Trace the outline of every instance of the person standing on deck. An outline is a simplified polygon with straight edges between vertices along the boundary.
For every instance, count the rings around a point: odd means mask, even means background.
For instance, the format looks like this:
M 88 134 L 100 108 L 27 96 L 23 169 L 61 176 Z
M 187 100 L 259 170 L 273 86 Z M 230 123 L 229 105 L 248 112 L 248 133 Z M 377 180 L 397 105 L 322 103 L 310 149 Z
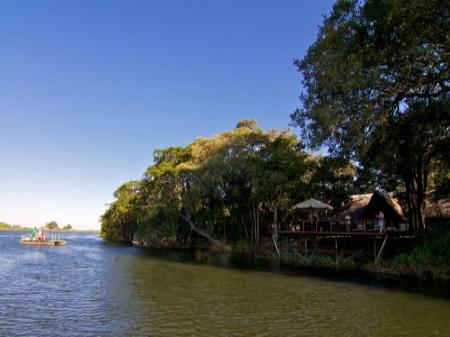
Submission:
M 385 224 L 384 213 L 381 211 L 379 211 L 378 215 L 377 213 L 378 222 L 379 226 L 380 234 L 384 233 L 385 229 Z
M 351 217 L 348 213 L 346 216 L 345 214 L 345 219 L 346 231 L 349 232 L 350 232 L 351 228 Z

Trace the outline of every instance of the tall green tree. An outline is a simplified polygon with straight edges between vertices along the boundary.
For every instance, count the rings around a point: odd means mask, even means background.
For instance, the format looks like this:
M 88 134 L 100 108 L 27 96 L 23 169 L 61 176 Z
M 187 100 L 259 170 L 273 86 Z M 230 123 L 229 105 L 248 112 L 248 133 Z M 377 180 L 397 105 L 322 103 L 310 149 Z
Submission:
M 330 15 L 325 18 L 315 43 L 311 45 L 305 57 L 295 62 L 303 77 L 303 82 L 306 92 L 301 95 L 302 106 L 292 114 L 292 120 L 300 129 L 304 140 L 312 149 L 326 144 L 332 153 L 356 161 L 366 169 L 393 177 L 401 181 L 406 192 L 409 209 L 410 221 L 415 229 L 424 226 L 424 203 L 429 171 L 434 158 L 444 155 L 444 149 L 450 148 L 450 100 L 449 96 L 450 86 L 450 6 L 447 0 L 368 0 L 364 1 L 348 0 L 337 0 Z
M 342 211 L 349 200 L 350 193 L 354 191 L 355 166 L 343 158 L 339 158 L 326 156 L 319 156 L 311 158 L 310 163 L 309 171 L 311 175 L 307 185 L 308 193 L 312 196 L 325 201 L 331 205 L 338 212 Z
M 101 228 L 101 236 L 105 239 L 110 241 L 125 242 L 131 242 L 134 234 L 136 232 L 140 217 L 142 217 L 142 211 L 141 204 L 139 201 L 142 189 L 142 181 L 129 181 L 118 188 L 114 193 L 114 202 L 110 204 L 105 212 L 100 218 Z
M 306 197 L 313 191 L 327 198 L 328 203 L 349 191 L 343 183 L 346 170 L 340 161 L 324 159 L 313 162 L 297 138 L 288 131 L 270 130 L 266 132 L 260 129 L 255 120 L 242 120 L 235 129 L 223 132 L 211 138 L 199 138 L 187 146 L 172 147 L 155 150 L 153 164 L 149 166 L 142 180 L 127 182 L 114 193 L 115 199 L 101 218 L 103 238 L 114 241 L 129 241 L 134 237 L 152 242 L 175 242 L 189 244 L 199 236 L 218 246 L 231 242 L 245 241 L 249 244 L 259 245 L 261 236 L 272 229 L 272 225 L 289 216 L 293 204 Z M 322 178 L 326 180 L 326 184 L 316 183 Z

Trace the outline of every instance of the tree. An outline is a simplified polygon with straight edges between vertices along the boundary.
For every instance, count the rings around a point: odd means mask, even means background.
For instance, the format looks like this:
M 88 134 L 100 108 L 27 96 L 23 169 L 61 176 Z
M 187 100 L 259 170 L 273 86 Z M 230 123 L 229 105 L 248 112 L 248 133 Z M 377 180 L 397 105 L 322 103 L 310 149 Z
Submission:
M 57 222 L 56 221 L 52 221 L 47 223 L 46 222 L 45 228 L 48 230 L 55 230 L 59 229 L 59 226 Z
M 115 192 L 115 200 L 108 208 L 101 219 L 101 233 L 104 238 L 115 241 L 127 241 L 134 235 L 138 239 L 154 242 L 174 242 L 190 244 L 199 236 L 216 245 L 231 242 L 245 241 L 249 244 L 259 245 L 261 235 L 272 229 L 271 225 L 289 216 L 293 204 L 306 197 L 311 190 L 320 193 L 324 186 L 316 183 L 310 176 L 318 177 L 317 171 L 327 178 L 326 192 L 321 194 L 330 199 L 345 198 L 347 171 L 344 166 L 349 162 L 322 159 L 313 165 L 309 155 L 303 151 L 303 146 L 296 137 L 288 131 L 272 130 L 265 132 L 258 127 L 256 121 L 249 123 L 245 121 L 238 127 L 209 138 L 198 138 L 187 146 L 178 146 L 155 150 L 153 164 L 149 166 L 142 180 L 125 183 Z
M 248 128 L 253 131 L 255 131 L 260 130 L 257 122 L 255 118 L 250 118 L 252 119 L 243 119 L 238 122 L 236 126 L 236 129 L 243 128 Z
M 107 240 L 114 241 L 131 242 L 133 236 L 136 231 L 141 214 L 141 210 L 139 201 L 142 185 L 141 181 L 129 181 L 118 188 L 114 194 L 115 201 L 111 203 L 100 219 L 101 225 L 101 236 Z
M 72 226 L 69 224 L 68 224 L 61 229 L 68 231 L 72 230 Z
M 311 177 L 308 183 L 308 193 L 312 196 L 325 201 L 333 206 L 334 210 L 338 211 L 342 211 L 349 200 L 349 196 L 353 190 L 353 182 L 355 174 L 355 167 L 345 159 L 323 156 L 312 157 L 309 169 Z
M 156 150 L 154 154 L 154 164 L 148 168 L 142 180 L 125 184 L 116 191 L 115 200 L 108 208 L 101 219 L 102 236 L 108 240 L 121 241 L 136 233 L 137 237 L 154 240 L 189 241 L 194 233 L 204 237 L 215 244 L 222 244 L 217 240 L 258 242 L 262 222 L 267 227 L 271 212 L 289 208 L 289 195 L 305 170 L 303 163 L 306 157 L 297 139 L 289 133 L 272 130 L 264 132 L 258 127 L 255 120 L 242 120 L 234 130 L 227 131 L 211 138 L 199 138 L 184 148 L 180 146 Z
M 292 114 L 292 121 L 300 128 L 303 139 L 312 149 L 326 144 L 333 155 L 355 160 L 367 172 L 371 171 L 401 182 L 406 193 L 410 220 L 414 228 L 422 228 L 424 224 L 424 196 L 427 188 L 428 176 L 433 160 L 444 155 L 443 149 L 450 147 L 450 67 L 450 8 L 448 1 L 436 0 L 425 1 L 417 0 L 338 0 L 329 16 L 325 18 L 316 41 L 309 49 L 305 58 L 294 61 L 302 75 L 306 92 L 301 95 L 302 106 Z

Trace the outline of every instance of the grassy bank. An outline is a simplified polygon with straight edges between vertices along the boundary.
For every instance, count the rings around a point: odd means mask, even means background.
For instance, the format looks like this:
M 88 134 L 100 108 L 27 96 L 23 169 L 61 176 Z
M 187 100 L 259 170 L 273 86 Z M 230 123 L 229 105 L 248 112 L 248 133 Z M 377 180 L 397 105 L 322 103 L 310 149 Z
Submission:
M 367 255 L 366 259 L 344 258 L 340 256 L 336 259 L 332 251 L 327 252 L 320 254 L 314 254 L 306 256 L 302 255 L 297 255 L 281 259 L 283 263 L 292 264 L 296 266 L 339 270 L 346 271 L 357 271 L 378 276 L 409 278 L 413 278 L 423 280 L 429 280 L 450 281 L 450 230 L 446 228 L 431 228 L 425 230 L 419 234 L 418 243 L 410 249 L 406 249 L 401 253 L 387 255 L 376 264 L 373 261 L 373 257 Z
M 443 228 L 426 229 L 421 235 L 421 243 L 408 252 L 398 255 L 382 261 L 378 265 L 370 264 L 363 267 L 370 272 L 403 276 L 410 276 L 422 279 L 437 279 L 450 281 L 450 230 Z
M 225 244 L 221 247 L 209 244 L 204 241 L 194 240 L 182 243 L 175 240 L 163 240 L 135 241 L 133 245 L 141 247 L 171 249 L 198 249 L 206 251 L 251 256 L 277 261 L 282 264 L 302 268 L 342 271 L 354 271 L 379 277 L 412 278 L 423 280 L 437 280 L 450 281 L 450 229 L 440 228 L 428 229 L 422 232 L 414 245 L 402 247 L 399 252 L 399 242 L 392 242 L 391 253 L 387 253 L 376 265 L 373 261 L 373 251 L 367 250 L 365 256 L 355 253 L 357 249 L 353 248 L 342 253 L 336 258 L 334 247 L 323 247 L 312 250 L 309 255 L 295 254 L 285 254 L 286 249 L 280 246 L 281 258 L 275 251 L 271 240 L 262 243 L 258 248 L 244 241 L 237 242 L 232 244 Z M 323 245 L 323 242 L 317 242 L 318 245 Z

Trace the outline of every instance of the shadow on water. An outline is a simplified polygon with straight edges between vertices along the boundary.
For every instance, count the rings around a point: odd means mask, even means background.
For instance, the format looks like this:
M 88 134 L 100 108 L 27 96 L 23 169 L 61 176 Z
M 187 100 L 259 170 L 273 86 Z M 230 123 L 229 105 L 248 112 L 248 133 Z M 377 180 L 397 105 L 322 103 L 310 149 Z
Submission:
M 324 280 L 331 282 L 346 283 L 352 283 L 377 288 L 384 288 L 402 292 L 418 294 L 436 298 L 450 300 L 450 288 L 448 282 L 432 280 L 428 281 L 405 277 L 369 274 L 362 271 L 346 270 L 337 270 L 332 268 L 306 267 L 283 263 L 278 260 L 274 259 L 255 257 L 248 254 L 239 255 L 226 253 L 211 252 L 195 249 L 188 250 L 178 249 L 152 248 L 135 248 L 137 255 L 164 260 L 198 265 L 205 264 L 226 268 L 236 269 L 241 271 L 256 272 L 268 272 L 281 274 L 294 277 L 304 276 Z

